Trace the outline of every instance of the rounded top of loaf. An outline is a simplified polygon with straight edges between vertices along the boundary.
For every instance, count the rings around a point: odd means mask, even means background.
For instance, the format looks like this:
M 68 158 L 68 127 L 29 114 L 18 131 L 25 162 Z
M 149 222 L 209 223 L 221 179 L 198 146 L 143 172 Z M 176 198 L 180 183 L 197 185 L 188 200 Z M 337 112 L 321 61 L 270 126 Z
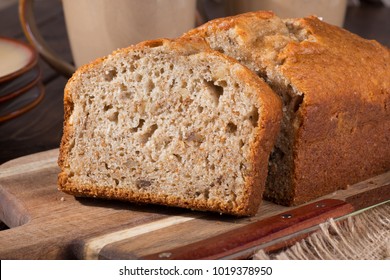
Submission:
M 390 49 L 373 40 L 367 40 L 344 29 L 327 23 L 314 16 L 292 19 L 281 19 L 272 12 L 268 11 L 258 11 L 210 21 L 201 26 L 186 33 L 183 37 L 203 37 L 208 41 L 210 37 L 225 31 L 236 47 L 240 49 L 240 53 L 251 57 L 238 59 L 256 72 L 268 71 L 267 75 L 278 75 L 289 84 L 294 84 L 294 89 L 306 95 L 306 101 L 310 100 L 310 95 L 314 95 L 316 100 L 322 102 L 321 94 L 325 98 L 338 92 L 348 95 L 356 91 L 361 92 L 363 98 L 372 98 L 371 93 L 378 87 L 387 88 L 390 92 Z M 264 59 L 264 53 L 272 51 L 277 53 L 268 59 Z M 340 88 L 340 85 L 345 85 L 345 88 Z M 220 42 L 221 46 L 226 42 Z

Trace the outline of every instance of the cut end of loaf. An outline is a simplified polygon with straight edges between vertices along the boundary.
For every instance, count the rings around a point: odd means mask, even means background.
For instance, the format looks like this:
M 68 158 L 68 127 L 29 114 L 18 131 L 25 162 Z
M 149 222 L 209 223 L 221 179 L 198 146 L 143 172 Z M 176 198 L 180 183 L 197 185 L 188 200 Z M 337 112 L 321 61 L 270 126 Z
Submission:
M 313 42 L 317 39 L 311 35 L 309 31 L 302 26 L 300 21 L 295 19 L 284 20 L 269 12 L 259 11 L 235 16 L 225 19 L 219 19 L 211 21 L 196 29 L 190 31 L 184 36 L 193 38 L 198 37 L 205 38 L 211 47 L 227 55 L 235 58 L 265 80 L 280 97 L 283 105 L 281 125 L 281 130 L 270 155 L 267 181 L 265 193 L 265 198 L 282 205 L 291 205 L 294 194 L 293 184 L 294 160 L 294 147 L 297 129 L 301 126 L 300 108 L 304 100 L 304 94 L 293 87 L 291 82 L 281 71 L 286 56 L 284 52 L 292 45 L 304 42 Z
M 190 49 L 178 41 L 161 40 L 119 51 L 78 71 L 67 85 L 65 98 L 66 118 L 59 162 L 62 169 L 59 179 L 59 189 L 80 196 L 91 196 L 167 205 L 239 215 L 250 215 L 257 211 L 264 188 L 268 155 L 278 128 L 278 115 L 273 119 L 263 114 L 262 91 L 272 94 L 268 87 L 258 83 L 259 79 L 244 67 L 216 52 L 199 47 Z M 275 107 L 280 105 L 274 100 Z

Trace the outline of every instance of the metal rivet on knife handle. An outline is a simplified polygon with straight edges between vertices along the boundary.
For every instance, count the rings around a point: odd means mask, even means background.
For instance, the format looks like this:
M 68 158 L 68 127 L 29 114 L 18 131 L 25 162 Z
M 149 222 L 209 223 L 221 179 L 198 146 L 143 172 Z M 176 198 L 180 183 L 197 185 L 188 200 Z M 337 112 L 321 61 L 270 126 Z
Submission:
M 292 218 L 292 215 L 287 213 L 288 214 L 284 214 L 280 216 L 284 219 L 288 219 Z

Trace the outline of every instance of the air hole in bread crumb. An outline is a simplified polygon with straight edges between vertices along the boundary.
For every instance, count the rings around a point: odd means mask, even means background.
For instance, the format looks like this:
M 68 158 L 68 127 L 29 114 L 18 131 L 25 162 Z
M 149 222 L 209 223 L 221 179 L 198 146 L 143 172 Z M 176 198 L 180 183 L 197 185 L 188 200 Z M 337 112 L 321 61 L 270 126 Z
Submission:
M 221 53 L 224 53 L 225 52 L 223 48 L 219 47 L 215 48 L 215 50 Z
M 120 73 L 122 73 L 122 74 L 126 72 L 127 69 L 124 63 L 122 62 L 121 62 L 119 67 L 117 68 L 120 69 Z
M 153 81 L 152 80 L 148 80 L 146 87 L 146 92 L 151 93 L 154 88 L 155 88 L 155 85 Z
M 136 187 L 139 189 L 150 187 L 152 183 L 150 180 L 141 179 L 137 179 L 139 180 L 136 180 Z
M 108 116 L 108 120 L 115 123 L 118 123 L 118 117 L 119 113 L 117 112 L 113 112 Z
M 197 111 L 199 112 L 197 113 L 202 113 L 204 109 L 202 106 L 198 106 Z
M 229 133 L 235 133 L 237 130 L 237 125 L 233 124 L 235 123 L 230 122 L 227 124 L 226 131 Z
M 118 186 L 119 184 L 119 180 L 114 178 L 115 186 Z
M 204 197 L 207 201 L 209 198 L 209 193 L 210 193 L 209 189 L 205 189 L 204 192 Z
M 103 111 L 104 110 L 106 112 L 114 107 L 111 105 L 104 105 Z
M 112 81 L 117 75 L 117 71 L 116 69 L 112 69 L 112 70 L 107 71 L 104 73 L 104 77 L 105 81 Z
M 123 83 L 122 82 L 119 86 L 119 88 L 122 93 L 124 93 L 128 92 L 128 87 Z
M 224 80 L 220 80 L 219 82 L 218 80 L 218 85 L 222 87 L 227 87 L 227 82 Z
M 130 72 L 134 72 L 135 68 L 134 64 L 130 64 L 128 67 L 128 69 Z M 126 71 L 126 69 L 124 69 L 123 73 L 127 72 Z
M 259 118 L 258 107 L 257 109 L 254 105 L 252 108 L 252 110 L 248 117 L 250 121 L 253 126 L 253 127 L 257 127 L 258 126 L 258 122 Z
M 214 82 L 213 81 L 210 81 L 206 82 L 208 88 L 214 102 L 216 106 L 218 106 L 220 97 L 222 96 L 224 92 L 224 88 L 221 86 L 214 84 Z
M 241 138 L 239 141 L 239 148 L 242 148 L 245 144 L 245 143 Z
M 169 86 L 171 90 L 175 85 L 176 83 L 176 79 L 172 78 L 174 79 L 171 79 L 169 82 Z
M 142 80 L 143 76 L 141 74 L 137 73 L 135 77 L 136 82 L 140 82 Z
M 137 127 L 133 128 L 131 128 L 131 132 L 136 132 L 140 130 L 140 128 L 141 130 L 145 122 L 145 120 L 143 119 L 139 119 L 139 123 L 138 123 Z
M 118 123 L 118 117 L 119 113 L 116 111 L 112 113 L 108 116 L 108 119 L 112 122 Z
M 178 161 L 179 162 L 181 163 L 182 161 L 182 157 L 181 156 L 177 154 L 173 154 L 174 157 L 175 155 L 175 157 Z
M 93 102 L 95 98 L 95 96 L 88 96 L 88 101 L 87 99 L 88 105 L 91 105 Z
M 141 142 L 144 143 L 148 142 L 149 140 L 157 129 L 158 128 L 157 124 L 154 124 L 150 126 L 146 132 L 142 135 L 140 137 Z

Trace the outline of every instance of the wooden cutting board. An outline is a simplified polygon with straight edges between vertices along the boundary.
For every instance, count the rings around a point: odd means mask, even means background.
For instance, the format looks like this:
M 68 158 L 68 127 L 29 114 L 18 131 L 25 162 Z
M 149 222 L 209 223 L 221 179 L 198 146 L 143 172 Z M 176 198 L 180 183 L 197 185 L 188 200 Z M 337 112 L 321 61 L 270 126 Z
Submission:
M 56 183 L 59 170 L 57 163 L 58 149 L 31 155 L 8 162 L 0 166 L 0 218 L 10 229 L 0 231 L 0 259 L 150 259 L 167 258 L 192 259 L 228 257 L 239 250 L 245 249 L 323 222 L 327 219 L 340 216 L 369 205 L 390 199 L 390 172 L 352 186 L 348 189 L 339 191 L 308 204 L 298 207 L 285 207 L 264 201 L 255 217 L 245 218 L 236 218 L 231 216 L 158 206 L 144 205 L 137 205 L 129 203 L 85 198 L 76 198 L 58 191 Z

